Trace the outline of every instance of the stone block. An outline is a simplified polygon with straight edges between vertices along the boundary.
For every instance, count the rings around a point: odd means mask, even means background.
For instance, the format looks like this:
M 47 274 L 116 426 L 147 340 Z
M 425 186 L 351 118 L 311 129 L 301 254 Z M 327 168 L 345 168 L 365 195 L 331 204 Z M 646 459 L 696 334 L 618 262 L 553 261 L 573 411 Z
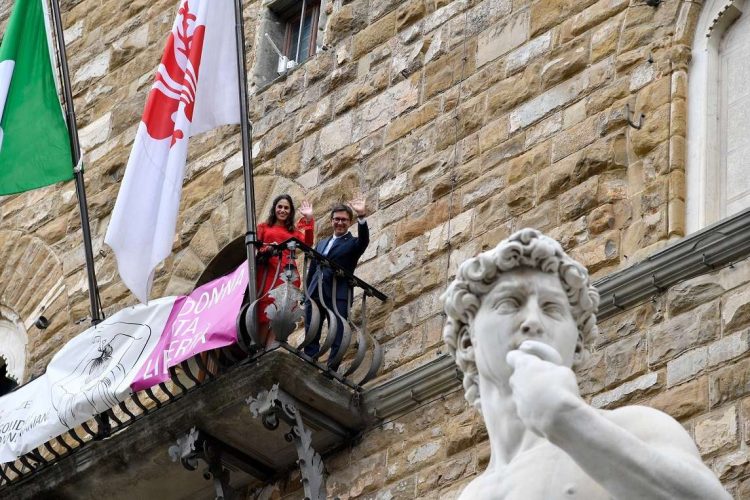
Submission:
M 586 266 L 591 274 L 609 265 L 618 263 L 620 254 L 619 233 L 616 231 L 612 231 L 603 234 L 595 239 L 571 250 L 570 254 L 574 259 L 578 260 Z
M 667 388 L 672 387 L 695 377 L 695 375 L 705 369 L 708 363 L 708 348 L 704 346 L 687 352 L 674 359 L 670 360 L 667 364 Z
M 353 129 L 353 140 L 358 141 L 367 135 L 383 127 L 406 111 L 416 106 L 419 101 L 419 88 L 415 79 L 408 79 L 395 85 L 364 104 L 358 114 L 357 119 L 352 125 Z
M 446 248 L 448 244 L 454 245 L 468 238 L 471 233 L 472 222 L 474 214 L 474 209 L 470 209 L 454 217 L 447 222 L 431 230 L 427 237 L 427 245 L 426 250 L 429 257 Z
M 637 263 L 637 256 L 641 250 L 660 241 L 665 240 L 667 234 L 666 215 L 664 210 L 660 210 L 654 213 L 644 215 L 639 219 L 635 218 L 631 225 L 625 228 L 623 238 L 623 254 L 633 261 Z
M 548 143 L 543 143 L 524 154 L 511 160 L 507 168 L 507 183 L 513 184 L 523 179 L 534 175 L 550 165 L 550 149 Z
M 525 150 L 523 134 L 514 137 L 498 145 L 483 153 L 481 159 L 481 171 L 485 172 L 498 166 L 503 167 L 503 163 L 508 159 L 517 156 Z
M 708 346 L 708 360 L 709 366 L 715 366 L 745 354 L 750 348 L 749 337 L 749 333 L 747 330 L 735 333 L 725 337 L 713 343 Z
M 750 359 L 745 358 L 737 362 L 710 373 L 709 378 L 709 399 L 710 407 L 714 408 L 727 402 L 735 400 L 750 394 Z
M 489 89 L 487 93 L 488 94 L 487 115 L 493 118 L 504 115 L 506 111 L 512 109 L 521 103 L 527 101 L 535 95 L 540 85 L 539 72 L 539 67 L 540 63 L 532 63 L 521 73 L 517 73 L 500 81 Z
M 465 209 L 475 206 L 490 197 L 504 189 L 506 185 L 504 177 L 497 171 L 491 171 L 469 183 L 461 189 L 461 206 Z
M 342 6 L 331 14 L 326 23 L 325 38 L 327 45 L 335 45 L 346 37 L 366 26 L 367 22 L 366 12 L 367 4 L 366 0 L 359 0 Z
M 469 453 L 465 453 L 458 456 L 454 456 L 449 460 L 440 463 L 425 470 L 420 471 L 417 476 L 417 498 L 426 498 L 428 494 L 432 493 L 452 484 L 458 480 L 471 476 L 473 472 L 473 456 Z M 449 435 L 448 452 L 449 456 L 456 455 L 450 451 L 455 447 L 452 443 L 458 441 L 473 444 L 476 440 L 476 430 L 471 426 L 466 426 L 456 430 Z
M 506 188 L 506 199 L 508 208 L 511 215 L 519 215 L 529 210 L 534 206 L 535 194 L 535 188 L 536 180 L 534 176 L 525 178 L 521 181 Z
M 725 334 L 746 327 L 750 322 L 750 288 L 745 288 L 731 292 L 722 298 L 722 319 Z
M 684 420 L 697 414 L 705 412 L 708 408 L 708 378 L 703 376 L 683 384 L 668 389 L 656 395 L 646 402 L 647 405 L 662 411 L 679 420 Z
M 610 408 L 623 405 L 634 398 L 655 392 L 660 389 L 662 385 L 659 381 L 658 372 L 649 372 L 633 380 L 626 382 L 612 390 L 598 394 L 592 398 L 591 403 L 595 408 Z
M 408 193 L 410 186 L 408 182 L 408 172 L 403 172 L 391 180 L 389 180 L 379 186 L 378 193 L 378 208 L 382 209 L 402 198 Z
M 597 205 L 598 195 L 598 185 L 599 177 L 595 176 L 588 179 L 581 184 L 570 189 L 559 196 L 560 209 L 560 213 L 562 221 L 575 219 L 587 213 Z
M 310 133 L 317 130 L 331 121 L 332 113 L 332 100 L 330 96 L 324 98 L 307 106 L 297 113 L 295 136 L 296 140 L 299 140 Z
M 363 55 L 371 51 L 376 47 L 382 44 L 396 34 L 396 30 L 397 12 L 392 12 L 358 32 L 353 39 L 353 51 L 352 55 L 354 60 L 358 59 Z
M 750 455 L 747 450 L 739 450 L 725 455 L 720 456 L 716 458 L 712 467 L 715 473 L 719 478 L 723 482 L 734 480 L 740 477 L 747 477 L 750 473 Z
M 400 32 L 405 28 L 422 18 L 423 18 L 426 12 L 425 0 L 411 0 L 400 6 L 396 12 L 396 31 Z
M 719 305 L 717 300 L 697 307 L 690 314 L 683 314 L 668 320 L 648 331 L 649 349 L 649 366 L 659 365 L 689 350 L 705 345 L 719 336 Z
M 604 60 L 572 78 L 549 89 L 516 109 L 511 113 L 510 124 L 511 133 L 536 121 L 555 109 L 570 103 L 580 97 L 582 93 L 603 83 L 608 77 L 610 70 L 608 60 Z
M 543 88 L 549 88 L 564 80 L 565 80 L 582 71 L 588 65 L 589 59 L 589 39 L 581 38 L 554 50 L 548 57 L 547 61 L 541 69 L 541 79 L 543 84 Z
M 695 428 L 694 432 L 696 444 L 703 458 L 724 451 L 729 451 L 738 445 L 738 437 L 737 412 L 736 407 L 732 405 L 724 409 L 702 418 L 695 423 Z
M 605 231 L 613 229 L 616 227 L 616 222 L 613 204 L 606 204 L 598 207 L 591 211 L 588 217 L 588 225 L 589 229 L 592 234 L 599 234 Z
M 598 117 L 594 116 L 556 135 L 552 140 L 552 149 L 551 158 L 553 163 L 583 149 L 597 139 L 597 131 Z
M 642 374 L 647 370 L 647 356 L 646 339 L 645 335 L 635 335 L 614 343 L 606 347 L 604 351 L 604 363 L 606 367 L 605 381 L 605 387 L 611 387 Z
M 479 35 L 477 45 L 476 66 L 480 67 L 489 62 L 496 59 L 524 43 L 528 39 L 529 23 L 529 15 L 527 11 L 523 11 L 503 24 L 498 26 L 492 26 Z
M 549 51 L 552 43 L 552 31 L 549 31 L 531 40 L 508 54 L 506 58 L 506 69 L 509 74 L 513 74 L 518 70 L 523 68 L 531 61 L 537 57 Z
M 561 161 L 540 171 L 538 176 L 537 191 L 537 203 L 553 198 L 556 198 L 560 193 L 564 192 L 572 186 L 572 174 L 574 162 L 568 161 Z
M 573 169 L 572 176 L 575 182 L 579 183 L 592 176 L 613 170 L 627 169 L 628 164 L 626 140 L 624 134 L 617 134 L 597 141 L 585 148 L 577 158 Z M 612 200 L 608 196 L 607 200 Z
M 573 36 L 577 36 L 610 19 L 628 7 L 629 2 L 626 0 L 600 0 L 584 10 L 570 19 L 569 33 Z
M 526 139 L 525 142 L 525 147 L 530 148 L 539 143 L 551 137 L 563 128 L 563 112 L 561 111 L 555 113 L 550 116 L 531 126 L 525 130 Z
M 501 194 L 498 196 L 492 197 L 477 207 L 475 214 L 474 234 L 480 234 L 490 230 L 496 229 L 510 218 L 505 196 Z
M 479 131 L 479 147 L 481 154 L 486 152 L 495 146 L 507 140 L 508 136 L 508 120 L 507 116 L 503 116 L 484 125 Z
M 714 299 L 724 293 L 724 289 L 716 280 L 714 276 L 706 275 L 694 278 L 680 283 L 670 288 L 667 293 L 668 303 L 667 303 L 669 315 L 676 316 L 682 313 Z
M 353 126 L 352 119 L 352 113 L 347 113 L 333 122 L 327 125 L 321 130 L 320 135 L 323 140 L 320 141 L 320 149 L 323 156 L 327 157 L 344 147 L 352 142 L 352 130 Z
M 112 113 L 106 113 L 91 123 L 79 130 L 79 135 L 81 148 L 85 151 L 89 151 L 92 150 L 106 141 L 109 137 L 112 124 Z
M 388 144 L 415 130 L 436 118 L 440 111 L 439 100 L 433 99 L 421 107 L 390 122 L 387 127 L 385 142 Z

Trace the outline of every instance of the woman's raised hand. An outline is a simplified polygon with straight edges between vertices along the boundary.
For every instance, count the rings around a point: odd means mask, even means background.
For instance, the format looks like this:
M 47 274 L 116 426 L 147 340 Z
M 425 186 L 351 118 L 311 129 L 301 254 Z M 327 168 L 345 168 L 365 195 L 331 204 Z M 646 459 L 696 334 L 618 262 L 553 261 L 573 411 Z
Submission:
M 312 205 L 309 201 L 305 200 L 303 200 L 300 206 L 299 211 L 308 221 L 313 219 L 313 209 Z

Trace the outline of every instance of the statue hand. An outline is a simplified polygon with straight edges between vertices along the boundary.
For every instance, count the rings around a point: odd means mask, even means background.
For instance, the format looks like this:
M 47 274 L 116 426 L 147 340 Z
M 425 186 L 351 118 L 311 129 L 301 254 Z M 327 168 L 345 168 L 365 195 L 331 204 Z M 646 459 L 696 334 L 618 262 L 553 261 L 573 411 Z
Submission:
M 513 371 L 510 381 L 510 385 L 517 413 L 527 428 L 541 436 L 546 437 L 558 418 L 566 411 L 585 404 L 580 397 L 576 377 L 571 369 L 561 365 L 562 361 L 560 355 L 553 347 L 537 341 L 525 340 L 519 348 L 508 353 L 505 359 Z

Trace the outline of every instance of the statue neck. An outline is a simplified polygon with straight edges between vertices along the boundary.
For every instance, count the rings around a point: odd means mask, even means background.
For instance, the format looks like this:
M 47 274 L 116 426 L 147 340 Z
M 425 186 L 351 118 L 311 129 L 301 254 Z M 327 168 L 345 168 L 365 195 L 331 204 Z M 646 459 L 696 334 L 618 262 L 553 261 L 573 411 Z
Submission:
M 526 427 L 517 415 L 507 380 L 499 384 L 495 381 L 483 380 L 480 374 L 480 393 L 482 413 L 487 430 L 491 448 L 491 455 L 488 470 L 505 467 L 516 455 L 538 444 L 542 439 Z

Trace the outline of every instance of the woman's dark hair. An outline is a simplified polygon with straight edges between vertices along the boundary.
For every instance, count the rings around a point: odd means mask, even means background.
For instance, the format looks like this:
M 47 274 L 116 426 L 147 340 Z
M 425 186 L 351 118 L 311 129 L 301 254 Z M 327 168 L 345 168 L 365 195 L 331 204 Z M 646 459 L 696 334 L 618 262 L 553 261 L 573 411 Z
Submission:
M 287 201 L 290 205 L 290 211 L 289 216 L 285 222 L 284 225 L 291 234 L 295 231 L 295 220 L 296 212 L 294 203 L 290 195 L 286 194 L 281 194 L 274 199 L 266 222 L 270 226 L 276 225 L 277 219 L 275 212 L 275 208 L 279 201 L 283 199 Z

